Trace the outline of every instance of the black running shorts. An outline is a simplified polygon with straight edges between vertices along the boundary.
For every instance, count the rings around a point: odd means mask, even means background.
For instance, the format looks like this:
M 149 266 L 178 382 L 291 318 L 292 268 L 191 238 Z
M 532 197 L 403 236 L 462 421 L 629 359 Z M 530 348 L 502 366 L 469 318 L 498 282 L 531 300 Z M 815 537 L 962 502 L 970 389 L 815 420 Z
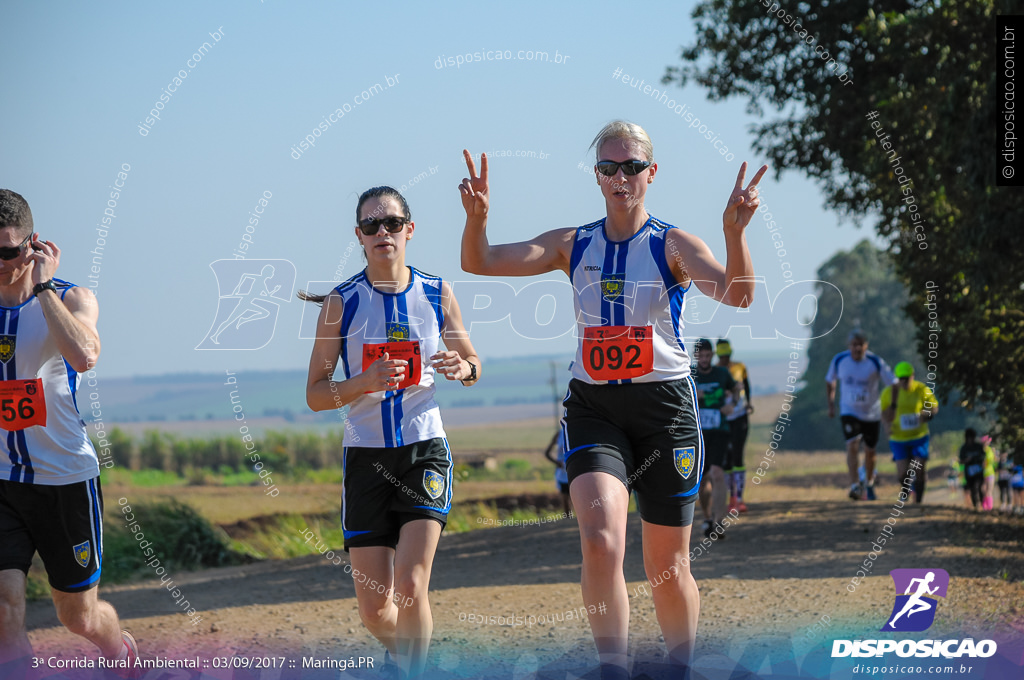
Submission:
M 704 452 L 697 419 L 695 387 L 690 377 L 672 381 L 607 385 L 595 385 L 572 379 L 564 403 L 563 433 L 567 471 L 571 486 L 574 479 L 587 472 L 605 472 L 618 478 L 629 491 L 635 491 L 640 516 L 649 523 L 668 526 L 686 526 L 692 523 L 693 511 L 703 467 Z
M 717 466 L 725 469 L 726 467 L 729 454 L 730 440 L 730 432 L 726 430 L 715 429 L 702 431 L 705 449 L 705 460 L 704 467 L 705 473 L 709 471 L 711 466 Z
M 863 443 L 868 448 L 875 448 L 879 439 L 880 427 L 880 421 L 863 421 L 852 415 L 841 415 L 841 422 L 844 433 L 844 438 L 847 442 L 859 436 L 863 436 Z
M 744 450 L 749 431 L 749 418 L 747 414 L 741 417 L 728 421 L 730 434 L 729 453 L 725 468 L 726 471 L 741 471 L 745 470 L 744 459 Z
M 382 448 L 346 447 L 343 458 L 343 491 L 342 524 L 346 551 L 353 547 L 384 546 L 393 548 L 397 545 L 401 527 L 408 521 L 427 518 L 437 520 L 444 528 L 451 505 L 452 459 L 446 438 L 435 438 L 398 447 Z
M 72 593 L 85 591 L 98 585 L 101 573 L 102 555 L 102 525 L 103 503 L 99 477 L 79 483 L 53 486 L 0 480 L 0 570 L 17 569 L 27 574 L 34 554 L 38 552 L 46 570 L 50 586 L 57 591 Z

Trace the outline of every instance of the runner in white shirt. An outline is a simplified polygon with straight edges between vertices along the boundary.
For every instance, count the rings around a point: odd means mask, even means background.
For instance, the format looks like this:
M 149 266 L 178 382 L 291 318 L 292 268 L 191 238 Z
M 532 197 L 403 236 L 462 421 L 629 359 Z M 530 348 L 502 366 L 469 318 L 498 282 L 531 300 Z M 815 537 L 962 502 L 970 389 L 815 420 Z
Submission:
M 474 385 L 481 373 L 481 365 L 463 324 L 460 309 L 448 283 L 406 265 L 407 245 L 417 229 L 405 198 L 392 187 L 378 186 L 363 192 L 357 204 L 355 233 L 366 253 L 366 269 L 323 296 L 300 293 L 302 299 L 322 303 L 307 379 L 307 403 L 315 412 L 350 406 L 344 440 L 342 524 L 345 550 L 350 552 L 360 618 L 368 630 L 385 646 L 385 669 L 390 674 L 400 669 L 402 678 L 419 678 L 424 671 L 433 625 L 428 596 L 433 557 L 452 502 L 452 458 L 434 396 L 436 377 Z M 345 378 L 334 379 L 339 366 Z
M 29 663 L 32 653 L 24 622 L 26 579 L 35 552 L 43 559 L 59 621 L 69 630 L 93 643 L 124 677 L 133 677 L 137 648 L 131 634 L 121 630 L 117 613 L 110 604 L 97 598 L 102 562 L 103 507 L 98 460 L 78 411 L 77 392 L 81 374 L 94 367 L 100 351 L 97 303 L 92 291 L 55 278 L 62 253 L 53 242 L 40 240 L 34 232 L 31 211 L 23 196 L 9 190 L 0 190 L 0 405 L 0 595 L 0 677 L 19 677 L 20 665 Z
M 644 207 L 644 197 L 657 172 L 651 139 L 639 125 L 615 120 L 600 131 L 591 146 L 596 149 L 595 181 L 600 187 L 606 216 L 575 228 L 558 228 L 517 243 L 490 245 L 486 231 L 489 207 L 488 163 L 482 154 L 480 176 L 470 153 L 464 150 L 470 177 L 464 178 L 459 190 L 467 216 L 462 245 L 463 269 L 474 274 L 494 276 L 530 276 L 556 271 L 565 272 L 574 288 L 578 343 L 563 419 L 565 456 L 571 496 L 579 524 L 583 560 L 581 579 L 583 601 L 591 608 L 606 604 L 607 612 L 588 616 L 604 678 L 627 678 L 629 602 L 623 571 L 629 494 L 635 490 L 643 532 L 644 566 L 649 579 L 660 584 L 651 593 L 671 663 L 688 667 L 696 635 L 699 612 L 699 592 L 690 570 L 688 557 L 693 511 L 704 462 L 690 361 L 682 339 L 684 299 L 694 283 L 702 293 L 726 305 L 746 307 L 752 301 L 754 272 L 743 231 L 759 204 L 758 183 L 768 168 L 762 166 L 745 186 L 746 163 L 742 163 L 723 214 L 722 235 L 726 249 L 726 265 L 719 263 L 703 239 L 651 216 Z M 685 677 L 689 670 L 680 667 L 678 677 Z
M 879 437 L 881 419 L 880 392 L 895 381 L 893 372 L 882 358 L 867 350 L 868 344 L 867 337 L 863 331 L 855 328 L 848 336 L 849 350 L 834 355 L 825 378 L 828 403 L 828 416 L 833 419 L 836 413 L 835 404 L 836 389 L 839 384 L 840 416 L 846 442 L 848 468 L 851 484 L 848 496 L 854 500 L 875 500 L 875 464 L 876 448 Z M 862 489 L 858 473 L 859 448 L 863 440 L 865 455 L 866 483 Z

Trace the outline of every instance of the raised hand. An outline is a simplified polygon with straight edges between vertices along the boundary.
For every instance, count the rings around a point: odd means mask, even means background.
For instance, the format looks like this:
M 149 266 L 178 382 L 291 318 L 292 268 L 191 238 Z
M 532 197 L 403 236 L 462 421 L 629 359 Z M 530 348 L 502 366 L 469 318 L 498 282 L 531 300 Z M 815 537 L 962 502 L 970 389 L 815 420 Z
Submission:
M 741 229 L 745 228 L 759 205 L 759 200 L 757 184 L 768 169 L 768 165 L 763 165 L 757 172 L 745 190 L 743 186 L 747 163 L 743 162 L 740 167 L 735 186 L 729 198 L 726 209 L 723 214 L 723 224 L 726 229 Z
M 59 266 L 61 250 L 51 241 L 43 241 L 38 238 L 38 234 L 34 234 L 31 242 L 32 252 L 30 256 L 33 265 L 31 273 L 31 280 L 33 284 L 45 283 L 54 277 Z
M 463 205 L 468 217 L 486 217 L 489 206 L 488 181 L 488 161 L 485 153 L 481 153 L 481 174 L 477 176 L 475 163 L 469 151 L 464 149 L 463 153 L 466 161 L 470 176 L 463 179 L 459 187 Z

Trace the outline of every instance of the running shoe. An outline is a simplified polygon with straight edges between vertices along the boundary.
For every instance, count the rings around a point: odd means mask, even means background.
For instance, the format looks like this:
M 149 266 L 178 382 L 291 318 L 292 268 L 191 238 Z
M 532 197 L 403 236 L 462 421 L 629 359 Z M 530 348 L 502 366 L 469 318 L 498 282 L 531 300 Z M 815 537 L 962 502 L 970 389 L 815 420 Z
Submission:
M 703 532 L 705 537 L 710 537 L 713 529 L 712 523 L 708 520 L 705 520 L 703 526 Z
M 859 484 L 852 484 L 849 491 L 849 499 L 856 501 L 861 500 L 862 496 Z
M 386 648 L 385 652 L 383 664 L 381 672 L 381 676 L 393 680 L 399 680 L 400 676 L 399 667 L 397 663 L 391 655 L 389 651 Z M 339 678 L 342 676 L 339 672 Z
M 874 486 L 875 485 L 871 484 L 865 486 L 866 492 L 866 499 L 869 501 L 873 501 L 877 499 Z
M 728 503 L 728 507 L 729 513 L 738 508 L 738 502 L 737 497 L 731 496 Z
M 741 513 L 745 513 L 748 509 L 746 504 L 741 500 L 739 500 L 737 505 L 738 511 Z
M 142 667 L 136 667 L 136 662 L 139 657 L 137 644 L 132 634 L 126 630 L 122 630 L 121 633 L 123 642 L 128 651 L 126 662 L 128 667 L 117 670 L 118 675 L 129 680 L 138 680 L 141 676 Z

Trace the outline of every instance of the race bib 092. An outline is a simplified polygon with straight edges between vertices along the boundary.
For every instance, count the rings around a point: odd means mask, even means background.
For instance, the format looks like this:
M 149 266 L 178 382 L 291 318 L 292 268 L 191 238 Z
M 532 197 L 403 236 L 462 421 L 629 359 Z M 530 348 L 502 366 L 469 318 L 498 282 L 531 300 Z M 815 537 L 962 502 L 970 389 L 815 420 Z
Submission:
M 653 343 L 651 326 L 591 326 L 584 329 L 583 356 L 584 367 L 588 375 L 595 380 L 615 380 L 630 379 L 649 374 L 653 369 Z

